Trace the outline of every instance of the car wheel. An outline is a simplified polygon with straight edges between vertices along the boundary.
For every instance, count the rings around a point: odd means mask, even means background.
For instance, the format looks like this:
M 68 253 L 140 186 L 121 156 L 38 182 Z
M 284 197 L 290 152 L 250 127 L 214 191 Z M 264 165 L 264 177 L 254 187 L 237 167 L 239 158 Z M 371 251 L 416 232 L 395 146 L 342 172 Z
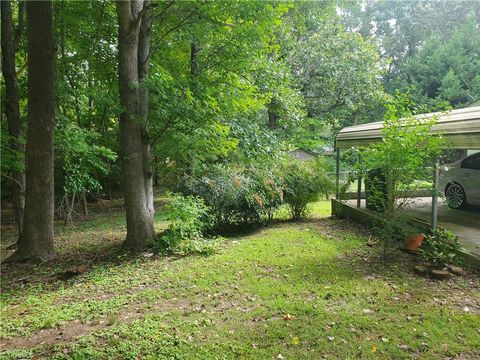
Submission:
M 466 201 L 466 197 L 464 189 L 458 184 L 456 183 L 452 183 L 447 186 L 447 187 L 445 191 L 445 195 L 446 201 L 449 207 L 453 209 L 460 209 L 466 206 L 467 202 Z

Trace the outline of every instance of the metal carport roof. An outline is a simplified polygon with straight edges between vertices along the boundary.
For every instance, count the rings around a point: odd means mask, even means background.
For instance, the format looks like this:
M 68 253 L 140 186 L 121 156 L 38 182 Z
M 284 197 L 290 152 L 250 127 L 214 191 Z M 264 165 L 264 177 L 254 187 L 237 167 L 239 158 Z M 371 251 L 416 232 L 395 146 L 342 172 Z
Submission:
M 416 118 L 421 119 L 428 119 L 438 115 L 438 122 L 432 127 L 431 134 L 442 134 L 446 140 L 446 147 L 465 149 L 480 149 L 480 106 L 476 106 L 451 111 L 445 113 L 439 112 L 417 115 Z M 343 128 L 337 136 L 335 142 L 335 148 L 338 149 L 367 145 L 381 140 L 382 134 L 383 121 Z

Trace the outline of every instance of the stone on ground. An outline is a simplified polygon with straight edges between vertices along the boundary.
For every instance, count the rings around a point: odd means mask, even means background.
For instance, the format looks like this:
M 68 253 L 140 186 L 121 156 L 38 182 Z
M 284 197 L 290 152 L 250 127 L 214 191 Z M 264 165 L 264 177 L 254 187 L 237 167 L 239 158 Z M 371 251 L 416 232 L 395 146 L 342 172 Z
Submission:
M 447 279 L 451 276 L 450 272 L 446 270 L 441 270 L 435 269 L 431 271 L 431 276 L 436 279 L 442 280 Z

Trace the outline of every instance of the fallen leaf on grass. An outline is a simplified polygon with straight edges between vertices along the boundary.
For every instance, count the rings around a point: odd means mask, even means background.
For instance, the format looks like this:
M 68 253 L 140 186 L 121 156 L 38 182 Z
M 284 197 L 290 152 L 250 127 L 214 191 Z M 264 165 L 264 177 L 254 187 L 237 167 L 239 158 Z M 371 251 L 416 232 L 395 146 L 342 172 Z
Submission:
M 373 344 L 371 346 L 371 352 L 374 353 L 377 351 L 377 347 Z

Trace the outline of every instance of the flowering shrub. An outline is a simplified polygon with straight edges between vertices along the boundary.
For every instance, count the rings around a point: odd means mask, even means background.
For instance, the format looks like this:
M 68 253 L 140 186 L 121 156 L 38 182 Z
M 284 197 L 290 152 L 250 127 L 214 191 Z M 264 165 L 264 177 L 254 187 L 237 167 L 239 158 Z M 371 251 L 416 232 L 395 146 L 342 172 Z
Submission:
M 222 166 L 215 166 L 206 174 L 198 178 L 192 177 L 186 177 L 183 182 L 183 191 L 187 194 L 197 196 L 203 199 L 207 205 L 211 208 L 211 212 L 217 227 L 221 227 L 228 224 L 240 225 L 241 224 L 259 224 L 265 219 L 271 217 L 274 210 L 281 204 L 282 194 L 281 189 L 275 185 L 277 183 L 270 177 L 270 182 L 265 181 L 267 176 L 260 171 L 254 169 L 240 170 L 229 168 Z
M 263 166 L 250 166 L 243 168 L 235 168 L 223 166 L 214 166 L 207 173 L 200 177 L 185 177 L 181 188 L 185 194 L 202 198 L 210 209 L 217 229 L 227 225 L 258 224 L 273 218 L 277 209 L 284 205 L 288 207 L 292 216 L 296 218 L 305 215 L 307 204 L 318 199 L 321 194 L 330 195 L 333 189 L 333 183 L 325 174 L 323 163 L 304 163 L 291 159 L 287 159 Z
M 293 218 L 299 218 L 306 215 L 308 203 L 315 201 L 323 194 L 326 198 L 334 192 L 334 185 L 332 179 L 326 175 L 324 170 L 326 165 L 320 161 L 314 162 L 302 162 L 296 161 L 294 162 L 289 162 L 284 165 L 284 183 L 285 181 L 284 202 L 288 207 Z

